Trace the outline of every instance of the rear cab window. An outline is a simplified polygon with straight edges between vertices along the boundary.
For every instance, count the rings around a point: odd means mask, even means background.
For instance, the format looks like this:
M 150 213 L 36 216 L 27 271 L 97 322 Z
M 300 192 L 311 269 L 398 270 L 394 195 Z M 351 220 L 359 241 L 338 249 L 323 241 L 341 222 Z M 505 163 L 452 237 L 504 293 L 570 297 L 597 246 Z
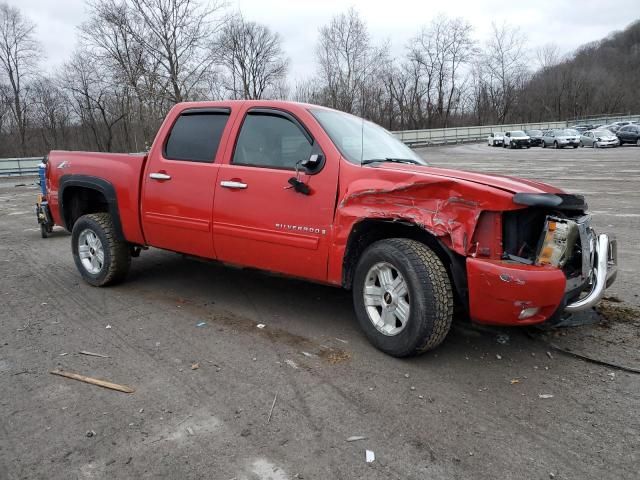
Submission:
M 164 154 L 165 159 L 205 163 L 213 163 L 230 113 L 229 109 L 194 109 L 182 112 L 173 125 L 165 143 Z

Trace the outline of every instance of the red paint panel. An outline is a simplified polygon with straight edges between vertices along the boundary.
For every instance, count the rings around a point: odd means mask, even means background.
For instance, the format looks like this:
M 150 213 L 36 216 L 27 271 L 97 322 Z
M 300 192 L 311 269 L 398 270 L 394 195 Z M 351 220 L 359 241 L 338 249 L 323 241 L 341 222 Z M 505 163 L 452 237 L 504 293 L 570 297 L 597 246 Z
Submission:
M 487 260 L 467 257 L 467 267 L 470 315 L 473 320 L 479 323 L 497 325 L 526 325 L 540 323 L 549 318 L 557 309 L 561 302 L 565 292 L 566 280 L 564 273 L 558 268 L 514 264 L 498 260 Z M 528 307 L 540 307 L 540 311 L 532 317 L 520 321 L 518 317 L 522 309 Z
M 164 225 L 177 228 L 182 228 L 188 230 L 193 230 L 203 232 L 210 232 L 211 230 L 209 220 L 203 220 L 178 217 L 178 216 L 156 213 L 152 213 L 146 212 L 143 217 L 145 223 Z
M 56 224 L 61 224 L 58 191 L 60 177 L 64 175 L 82 175 L 91 176 L 103 179 L 112 184 L 115 190 L 122 228 L 124 236 L 128 241 L 138 244 L 145 244 L 140 222 L 140 177 L 145 161 L 145 156 L 139 155 L 104 153 L 84 152 L 52 151 L 49 155 L 48 167 L 47 171 L 49 191 L 48 197 L 53 217 Z M 64 162 L 63 168 L 57 168 Z
M 303 235 L 295 233 L 260 229 L 220 223 L 214 223 L 214 229 L 217 235 L 222 235 L 237 238 L 245 238 L 251 240 L 279 245 L 284 245 L 312 250 L 318 250 L 319 240 L 318 236 Z

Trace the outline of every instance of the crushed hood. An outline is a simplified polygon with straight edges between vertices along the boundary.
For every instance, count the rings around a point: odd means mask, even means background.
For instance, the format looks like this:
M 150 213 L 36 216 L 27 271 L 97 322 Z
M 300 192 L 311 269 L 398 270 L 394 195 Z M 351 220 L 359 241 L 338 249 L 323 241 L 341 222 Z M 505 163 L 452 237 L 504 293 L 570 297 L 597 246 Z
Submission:
M 426 166 L 407 164 L 403 164 L 381 163 L 378 167 L 373 168 L 387 169 L 406 172 L 411 172 L 417 174 L 423 173 L 432 176 L 438 176 L 449 179 L 466 181 L 491 187 L 504 191 L 512 193 L 564 193 L 564 191 L 550 185 L 540 182 L 519 178 L 492 174 L 490 175 L 472 172 Z

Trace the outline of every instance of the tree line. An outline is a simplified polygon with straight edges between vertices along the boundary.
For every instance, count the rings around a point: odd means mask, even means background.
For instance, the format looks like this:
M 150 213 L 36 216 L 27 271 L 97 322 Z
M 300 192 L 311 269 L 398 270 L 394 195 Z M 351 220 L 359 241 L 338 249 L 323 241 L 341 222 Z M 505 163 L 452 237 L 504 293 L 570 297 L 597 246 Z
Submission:
M 192 100 L 245 99 L 288 99 L 324 105 L 368 118 L 391 130 L 445 127 L 464 125 L 552 120 L 574 116 L 640 109 L 636 88 L 640 74 L 640 21 L 604 40 L 586 46 L 569 56 L 562 57 L 552 44 L 531 52 L 521 31 L 506 24 L 492 26 L 491 38 L 482 43 L 474 38 L 472 25 L 463 19 L 439 15 L 414 34 L 400 56 L 392 56 L 389 42 L 374 42 L 361 15 L 353 8 L 337 15 L 326 25 L 319 27 L 315 52 L 316 68 L 306 79 L 289 82 L 289 64 L 280 35 L 261 23 L 246 20 L 240 12 L 229 12 L 220 0 L 87 0 L 88 18 L 78 29 L 78 47 L 69 59 L 54 72 L 45 71 L 42 46 L 37 37 L 37 26 L 16 8 L 0 2 L 0 157 L 41 155 L 52 149 L 140 152 L 148 148 L 166 112 L 177 102 Z

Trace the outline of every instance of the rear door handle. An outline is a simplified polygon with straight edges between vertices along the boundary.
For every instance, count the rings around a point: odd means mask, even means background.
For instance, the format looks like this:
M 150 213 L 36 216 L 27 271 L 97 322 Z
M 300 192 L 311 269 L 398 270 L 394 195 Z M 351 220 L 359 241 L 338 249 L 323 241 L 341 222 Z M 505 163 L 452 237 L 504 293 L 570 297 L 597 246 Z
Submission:
M 239 181 L 221 181 L 220 184 L 222 187 L 234 189 L 246 189 L 248 185 Z
M 151 179 L 158 180 L 170 180 L 171 178 L 171 176 L 167 174 L 159 172 L 156 172 L 149 174 L 149 176 Z

